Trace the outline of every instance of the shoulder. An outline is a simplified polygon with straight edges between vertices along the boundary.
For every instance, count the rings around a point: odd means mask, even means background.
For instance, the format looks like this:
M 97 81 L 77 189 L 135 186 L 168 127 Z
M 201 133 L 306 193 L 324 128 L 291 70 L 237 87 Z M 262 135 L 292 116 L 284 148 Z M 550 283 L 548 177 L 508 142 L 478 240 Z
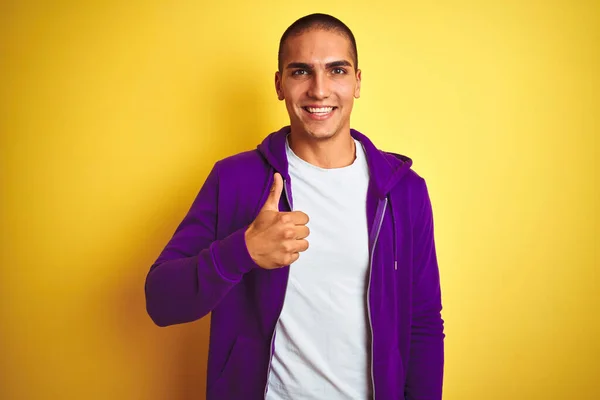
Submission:
M 409 157 L 405 155 L 386 151 L 380 150 L 381 153 L 386 160 L 394 167 L 398 169 L 402 169 L 402 178 L 398 181 L 404 183 L 405 185 L 416 186 L 421 186 L 425 185 L 425 179 L 414 169 L 413 164 L 413 160 Z M 402 166 L 406 166 L 406 168 L 402 168 Z
M 221 217 L 218 221 L 218 236 L 222 237 L 232 232 L 245 224 L 249 223 L 256 215 L 265 192 L 268 192 L 269 166 L 257 150 L 253 150 L 236 154 L 222 159 L 216 162 L 213 169 L 215 179 L 217 206 L 218 212 Z
M 248 204 L 253 206 L 262 198 L 263 194 L 268 186 L 270 166 L 258 150 L 252 150 L 233 155 L 217 161 L 214 168 L 217 178 L 219 190 L 219 197 L 222 204 L 227 207 L 239 208 L 239 204 Z
M 397 179 L 396 183 L 391 190 L 398 195 L 405 199 L 405 200 L 419 208 L 419 206 L 429 202 L 429 197 L 427 185 L 425 178 L 418 173 L 412 166 L 412 159 L 404 155 L 391 152 L 380 151 L 389 163 L 396 167 L 401 177 Z
M 235 177 L 240 178 L 258 175 L 262 175 L 269 169 L 269 165 L 259 152 L 258 150 L 254 149 L 229 156 L 220 160 L 215 163 L 215 168 L 217 171 L 220 178 L 230 178 Z

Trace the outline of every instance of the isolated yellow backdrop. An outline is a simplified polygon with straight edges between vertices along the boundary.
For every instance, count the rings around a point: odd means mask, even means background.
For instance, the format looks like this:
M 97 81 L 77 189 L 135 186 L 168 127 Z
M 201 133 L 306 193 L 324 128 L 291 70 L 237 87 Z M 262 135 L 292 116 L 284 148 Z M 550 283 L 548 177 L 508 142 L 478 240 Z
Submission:
M 392 1 L 349 2 L 336 0 L 293 2 L 4 1 L 0 3 L 0 42 L 1 314 L 0 399 L 204 399 L 208 320 L 167 328 L 154 327 L 145 311 L 143 284 L 148 269 L 187 210 L 215 160 L 254 147 L 265 135 L 287 123 L 284 105 L 277 101 L 273 86 L 277 45 L 281 33 L 294 19 L 311 12 L 330 12 L 349 24 L 357 36 L 363 79 L 362 97 L 356 104 L 352 126 L 368 134 L 379 147 L 413 157 L 415 169 L 427 179 L 433 203 L 445 308 L 447 357 L 444 400 L 599 399 L 599 219 L 598 157 L 600 70 L 600 5 L 591 1 L 424 2 Z

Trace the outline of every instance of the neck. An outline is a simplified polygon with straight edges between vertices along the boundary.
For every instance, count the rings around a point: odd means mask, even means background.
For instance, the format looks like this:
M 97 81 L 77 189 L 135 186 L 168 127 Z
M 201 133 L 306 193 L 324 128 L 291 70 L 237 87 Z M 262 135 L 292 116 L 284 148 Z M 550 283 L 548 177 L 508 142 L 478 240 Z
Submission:
M 356 155 L 356 151 L 354 141 L 349 130 L 345 133 L 340 133 L 326 139 L 316 139 L 300 134 L 295 134 L 293 128 L 289 137 L 289 145 L 291 149 L 298 157 L 311 164 L 324 169 L 342 168 L 350 165 L 354 162 Z

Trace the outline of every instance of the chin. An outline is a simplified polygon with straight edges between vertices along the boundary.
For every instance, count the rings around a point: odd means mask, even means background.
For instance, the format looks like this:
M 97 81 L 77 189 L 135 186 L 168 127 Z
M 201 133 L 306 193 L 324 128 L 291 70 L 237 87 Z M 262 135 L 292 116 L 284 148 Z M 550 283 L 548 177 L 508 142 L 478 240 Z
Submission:
M 304 131 L 311 137 L 317 139 L 327 139 L 331 138 L 335 136 L 338 130 L 332 127 L 320 127 L 308 126 L 304 126 Z
M 307 130 L 308 135 L 316 139 L 328 139 L 334 136 L 335 136 L 335 132 L 330 130 L 324 131 L 318 130 L 320 131 L 315 131 Z

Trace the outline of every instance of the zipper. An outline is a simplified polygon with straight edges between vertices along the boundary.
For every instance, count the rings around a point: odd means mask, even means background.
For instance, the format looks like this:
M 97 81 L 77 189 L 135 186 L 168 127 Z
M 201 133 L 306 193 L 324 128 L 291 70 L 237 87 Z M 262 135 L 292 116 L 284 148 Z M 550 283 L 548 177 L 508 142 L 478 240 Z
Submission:
M 381 201 L 379 204 L 378 209 L 382 208 L 381 214 L 378 213 L 377 218 L 380 220 L 375 219 L 374 223 L 378 225 L 371 251 L 369 266 L 369 282 L 367 290 L 367 305 L 369 320 L 369 324 L 371 332 L 371 361 L 370 365 L 372 386 L 372 400 L 375 400 L 375 387 L 374 374 L 373 361 L 374 357 L 373 352 L 373 346 L 374 338 L 370 302 L 370 293 L 373 262 L 374 251 L 376 246 L 383 221 L 387 205 L 388 200 L 386 196 L 383 203 L 383 207 L 381 207 Z
M 287 292 L 287 288 L 289 280 L 289 274 L 286 283 L 284 293 L 284 300 L 282 303 L 272 336 L 270 346 L 269 364 L 267 373 L 266 386 L 265 384 L 264 394 L 263 398 L 266 400 L 266 397 L 268 389 L 270 373 L 272 368 L 272 358 L 274 354 L 274 348 L 277 326 L 278 325 L 285 300 L 285 297 Z M 286 179 L 283 180 L 285 197 L 288 203 L 290 210 L 293 210 L 292 202 L 290 201 L 291 197 L 288 192 L 288 189 Z

